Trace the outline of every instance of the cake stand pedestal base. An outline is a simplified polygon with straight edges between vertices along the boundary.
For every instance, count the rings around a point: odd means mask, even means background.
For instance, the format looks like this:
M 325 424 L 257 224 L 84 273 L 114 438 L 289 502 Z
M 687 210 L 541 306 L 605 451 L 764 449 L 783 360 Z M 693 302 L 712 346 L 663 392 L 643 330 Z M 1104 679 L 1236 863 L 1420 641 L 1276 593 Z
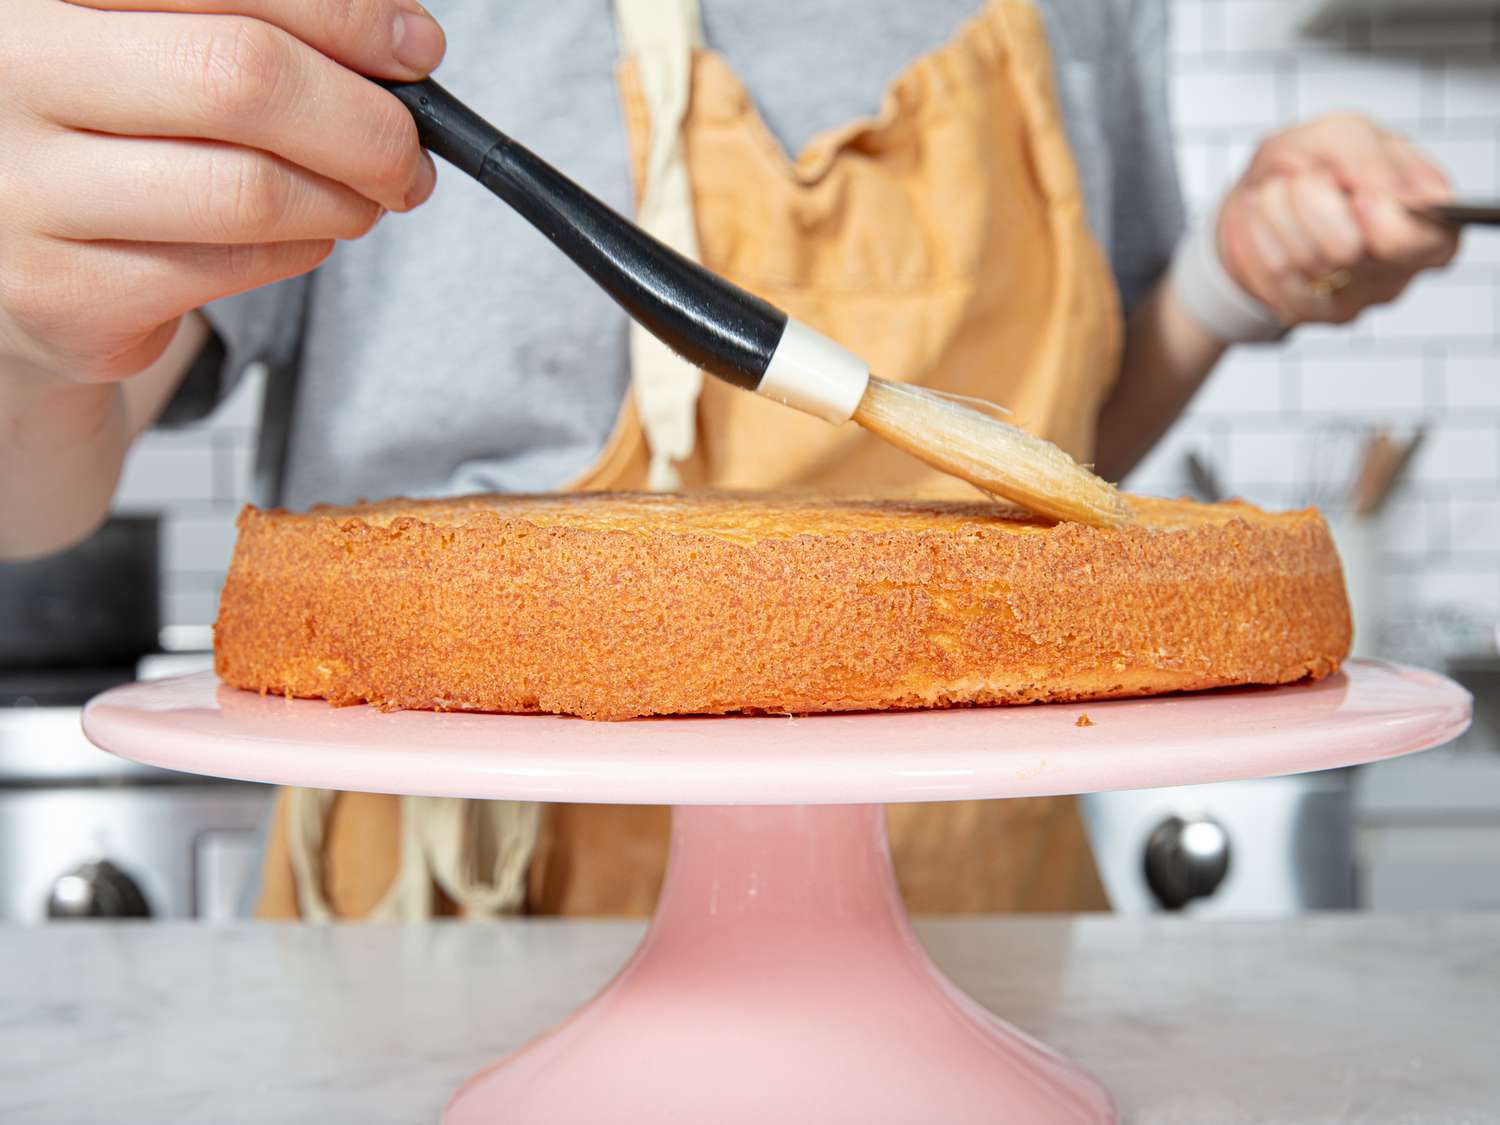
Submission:
M 717 1125 L 805 1121 L 829 1125 L 1012 1122 L 1102 1123 L 1118 1120 L 1107 1092 L 1089 1075 L 991 1014 L 958 990 L 932 964 L 912 932 L 895 882 L 880 805 L 677 806 L 665 885 L 651 928 L 632 960 L 599 996 L 565 1023 L 470 1079 L 451 1099 L 443 1125 L 713 1122 Z

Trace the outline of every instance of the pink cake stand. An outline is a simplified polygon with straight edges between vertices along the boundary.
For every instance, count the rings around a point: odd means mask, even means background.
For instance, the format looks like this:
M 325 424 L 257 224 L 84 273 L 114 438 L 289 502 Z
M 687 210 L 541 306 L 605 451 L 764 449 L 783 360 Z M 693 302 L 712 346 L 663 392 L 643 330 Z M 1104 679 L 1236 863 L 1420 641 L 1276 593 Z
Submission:
M 882 802 L 1038 796 L 1249 778 L 1350 765 L 1439 745 L 1461 733 L 1470 718 L 1469 694 L 1436 674 L 1382 663 L 1352 662 L 1344 673 L 1317 684 L 1078 705 L 848 715 L 658 719 L 604 725 L 563 717 L 379 712 L 258 696 L 221 687 L 208 675 L 126 686 L 97 697 L 85 710 L 84 730 L 99 746 L 136 761 L 198 773 L 319 788 L 548 801 L 673 804 L 671 860 L 655 918 L 639 950 L 606 990 L 569 1020 L 471 1078 L 451 1098 L 444 1124 L 750 1123 L 1111 1122 L 1117 1119 L 1109 1094 L 1091 1076 L 977 1005 L 937 972 L 912 933 L 894 880 L 884 833 Z

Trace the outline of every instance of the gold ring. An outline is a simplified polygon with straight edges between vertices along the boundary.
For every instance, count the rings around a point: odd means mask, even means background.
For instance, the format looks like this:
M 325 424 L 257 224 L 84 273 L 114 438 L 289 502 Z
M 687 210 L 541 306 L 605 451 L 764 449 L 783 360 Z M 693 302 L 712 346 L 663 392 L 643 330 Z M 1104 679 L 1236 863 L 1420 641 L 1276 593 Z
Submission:
M 1315 295 L 1323 299 L 1327 299 L 1347 288 L 1353 280 L 1349 270 L 1340 268 L 1313 283 L 1312 288 Z

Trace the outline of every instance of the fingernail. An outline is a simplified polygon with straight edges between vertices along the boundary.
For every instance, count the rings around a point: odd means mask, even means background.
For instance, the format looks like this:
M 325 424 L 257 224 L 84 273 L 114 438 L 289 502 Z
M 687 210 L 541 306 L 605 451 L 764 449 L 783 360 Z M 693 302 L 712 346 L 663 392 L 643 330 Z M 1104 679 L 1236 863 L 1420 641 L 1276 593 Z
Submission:
M 414 71 L 425 74 L 436 68 L 445 53 L 446 41 L 442 29 L 432 17 L 419 7 L 396 14 L 393 30 L 393 53 L 398 63 Z
M 409 209 L 417 207 L 429 198 L 435 187 L 437 174 L 434 161 L 428 153 L 421 153 L 421 162 L 413 185 L 406 195 L 405 206 Z

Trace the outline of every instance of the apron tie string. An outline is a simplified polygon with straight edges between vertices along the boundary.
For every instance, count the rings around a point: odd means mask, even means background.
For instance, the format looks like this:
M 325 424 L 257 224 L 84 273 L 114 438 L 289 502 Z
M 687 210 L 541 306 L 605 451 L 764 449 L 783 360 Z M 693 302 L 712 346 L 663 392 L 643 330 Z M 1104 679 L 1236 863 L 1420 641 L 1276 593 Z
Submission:
M 635 56 L 652 132 L 636 221 L 644 230 L 696 262 L 699 254 L 682 132 L 691 92 L 693 50 L 702 44 L 701 20 L 697 0 L 615 0 L 614 9 L 621 52 Z M 675 463 L 689 458 L 695 447 L 697 408 L 703 377 L 701 371 L 679 357 L 633 320 L 629 327 L 628 347 L 637 409 L 650 454 L 647 487 L 654 491 L 672 491 L 682 486 Z

